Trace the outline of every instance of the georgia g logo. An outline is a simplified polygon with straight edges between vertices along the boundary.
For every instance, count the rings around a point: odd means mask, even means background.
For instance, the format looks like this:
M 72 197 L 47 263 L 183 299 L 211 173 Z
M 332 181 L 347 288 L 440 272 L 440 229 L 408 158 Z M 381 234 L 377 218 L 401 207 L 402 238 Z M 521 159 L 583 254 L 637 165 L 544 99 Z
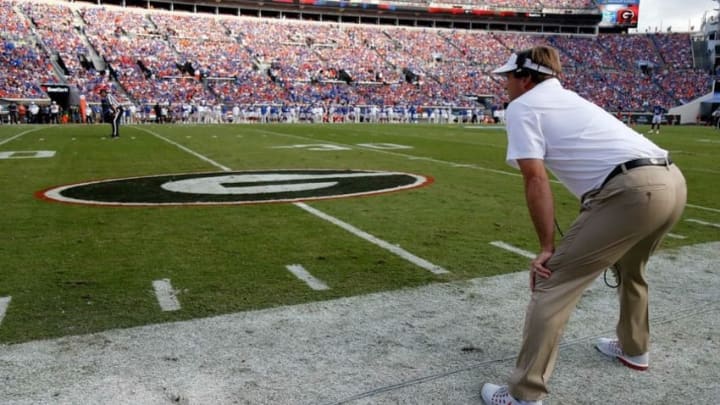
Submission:
M 356 170 L 273 170 L 269 171 L 246 171 L 161 175 L 96 181 L 60 186 L 37 192 L 36 196 L 42 199 L 68 203 L 95 205 L 129 206 L 180 205 L 216 205 L 291 202 L 370 195 L 410 189 L 430 184 L 433 178 L 409 173 Z
M 618 11 L 618 20 L 620 23 L 624 23 L 628 24 L 632 22 L 635 16 L 635 12 L 631 9 L 627 8 L 629 9 L 622 9 Z

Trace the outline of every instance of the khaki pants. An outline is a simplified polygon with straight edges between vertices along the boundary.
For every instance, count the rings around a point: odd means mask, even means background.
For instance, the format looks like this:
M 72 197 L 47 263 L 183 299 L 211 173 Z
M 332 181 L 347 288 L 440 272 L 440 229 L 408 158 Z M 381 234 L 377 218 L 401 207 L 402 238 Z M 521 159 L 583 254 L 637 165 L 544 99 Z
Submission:
M 624 352 L 632 356 L 647 352 L 649 345 L 648 288 L 644 275 L 646 263 L 664 236 L 680 218 L 686 202 L 686 186 L 684 177 L 676 165 L 639 167 L 617 175 L 600 190 L 589 193 L 582 205 L 580 213 L 557 247 L 547 266 L 553 272 L 549 279 L 536 278 L 536 286 L 527 309 L 522 345 L 514 371 L 509 380 L 509 392 L 516 398 L 526 400 L 540 400 L 548 393 L 547 383 L 554 368 L 561 336 L 572 311 L 586 288 L 609 266 L 617 264 L 621 277 L 621 283 L 618 289 L 620 308 L 617 335 Z

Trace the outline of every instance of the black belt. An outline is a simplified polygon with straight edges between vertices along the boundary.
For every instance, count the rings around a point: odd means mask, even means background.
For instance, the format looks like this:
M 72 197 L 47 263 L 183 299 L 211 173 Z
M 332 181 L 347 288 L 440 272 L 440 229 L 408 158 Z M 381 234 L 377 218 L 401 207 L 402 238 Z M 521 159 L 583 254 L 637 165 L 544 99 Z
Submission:
M 614 177 L 619 174 L 638 167 L 649 166 L 669 166 L 673 164 L 672 160 L 668 157 L 666 158 L 644 158 L 632 160 L 623 163 L 615 167 L 608 175 L 603 182 L 601 186 L 602 187 L 610 181 Z

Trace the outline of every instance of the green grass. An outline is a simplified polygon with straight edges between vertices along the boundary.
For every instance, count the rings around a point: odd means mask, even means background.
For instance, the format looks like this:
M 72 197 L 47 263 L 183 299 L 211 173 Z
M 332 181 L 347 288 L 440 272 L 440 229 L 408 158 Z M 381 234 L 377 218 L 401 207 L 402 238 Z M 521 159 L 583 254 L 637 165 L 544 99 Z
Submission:
M 488 245 L 496 239 L 535 252 L 536 241 L 524 202 L 521 177 L 504 163 L 506 141 L 503 129 L 476 129 L 457 126 L 398 125 L 286 125 L 150 126 L 123 127 L 120 140 L 107 140 L 108 126 L 0 126 L 0 151 L 18 151 L 22 157 L 39 150 L 56 151 L 52 158 L 0 159 L 0 187 L 2 191 L 0 297 L 13 297 L 0 327 L 0 343 L 10 343 L 230 313 L 506 273 L 525 269 L 529 260 Z M 213 162 L 234 170 L 287 169 L 359 169 L 409 172 L 433 177 L 434 182 L 427 187 L 375 196 L 314 201 L 308 205 L 450 271 L 438 276 L 291 204 L 268 204 L 196 207 L 100 207 L 49 202 L 34 198 L 37 191 L 60 185 L 103 179 L 182 173 L 221 171 Z M 711 210 L 689 207 L 684 217 L 720 223 L 717 185 L 720 132 L 706 127 L 667 127 L 651 138 L 670 151 L 688 179 L 690 204 Z M 666 240 L 664 249 L 720 239 L 719 229 L 682 220 L 672 232 L 687 238 Z M 161 312 L 152 288 L 152 280 L 169 278 L 183 307 L 177 312 Z M 555 184 L 556 204 L 559 224 L 566 229 L 577 213 L 578 203 L 562 186 Z M 330 286 L 330 290 L 314 291 L 285 270 L 288 264 L 299 264 Z M 310 147 L 276 148 L 310 144 L 332 145 L 335 150 L 313 151 Z M 375 149 L 382 144 L 405 145 L 410 149 Z M 168 139 L 212 161 L 205 160 L 164 140 Z

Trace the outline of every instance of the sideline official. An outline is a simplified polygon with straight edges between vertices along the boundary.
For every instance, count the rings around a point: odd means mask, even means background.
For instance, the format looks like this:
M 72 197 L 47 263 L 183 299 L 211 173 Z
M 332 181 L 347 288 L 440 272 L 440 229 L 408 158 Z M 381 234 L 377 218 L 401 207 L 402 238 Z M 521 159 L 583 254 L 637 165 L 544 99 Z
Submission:
M 102 87 L 100 90 L 102 114 L 105 122 L 110 122 L 112 129 L 111 138 L 115 139 L 119 137 L 119 131 L 120 123 L 124 109 L 115 96 L 108 92 L 107 87 Z

